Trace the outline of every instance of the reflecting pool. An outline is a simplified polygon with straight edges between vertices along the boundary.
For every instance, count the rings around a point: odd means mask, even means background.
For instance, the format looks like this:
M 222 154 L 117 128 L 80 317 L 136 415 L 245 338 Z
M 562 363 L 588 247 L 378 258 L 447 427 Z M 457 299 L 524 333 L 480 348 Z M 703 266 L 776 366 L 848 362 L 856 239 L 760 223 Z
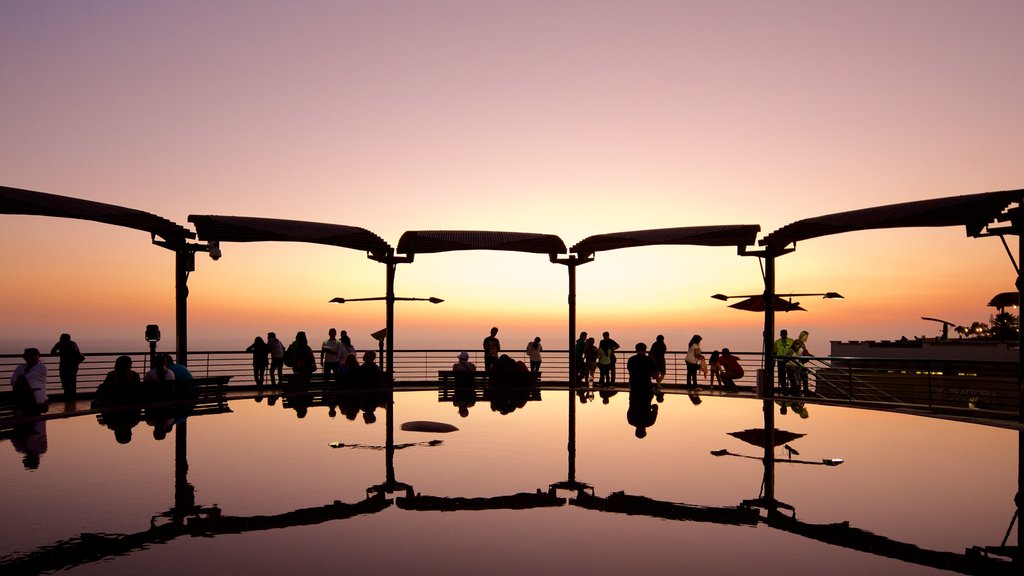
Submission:
M 777 447 L 766 452 L 754 431 L 765 427 L 762 401 L 668 393 L 661 402 L 620 392 L 578 396 L 564 390 L 538 390 L 500 395 L 431 390 L 323 397 L 270 397 L 235 399 L 226 404 L 56 418 L 4 434 L 0 457 L 3 521 L 0 525 L 0 573 L 27 574 L 61 570 L 74 574 L 356 573 L 361 574 L 668 574 L 849 574 L 1014 573 L 1008 558 L 965 553 L 969 548 L 1018 544 L 1014 499 L 1018 489 L 1018 431 L 907 415 L 817 406 L 772 406 Z M 127 444 L 114 439 L 116 427 L 132 430 Z M 454 425 L 458 430 L 444 433 L 436 423 Z

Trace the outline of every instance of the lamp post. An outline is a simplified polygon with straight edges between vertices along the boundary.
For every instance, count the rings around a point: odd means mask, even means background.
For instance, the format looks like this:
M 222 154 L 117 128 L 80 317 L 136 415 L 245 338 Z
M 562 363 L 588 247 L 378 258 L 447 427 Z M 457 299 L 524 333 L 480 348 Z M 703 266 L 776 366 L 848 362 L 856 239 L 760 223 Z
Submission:
M 387 340 L 388 345 L 387 350 L 387 361 L 386 372 L 393 380 L 393 306 L 395 301 L 425 301 L 435 304 L 443 302 L 445 300 L 434 297 L 425 298 L 403 297 L 397 297 L 392 295 L 389 290 L 389 295 L 378 297 L 350 298 L 337 297 L 333 298 L 328 302 L 343 304 L 347 302 L 366 301 L 386 301 L 387 305 L 387 314 L 386 328 L 378 333 L 382 332 L 383 337 Z M 384 339 L 378 339 L 378 341 L 383 347 Z
M 746 310 L 757 311 L 764 311 L 765 307 L 765 303 L 764 294 L 740 295 L 733 295 L 715 294 L 710 297 L 712 298 L 725 301 L 742 298 L 747 300 L 730 306 Z M 820 296 L 824 299 L 843 299 L 844 297 L 836 292 L 826 292 L 822 293 L 800 293 L 776 294 L 775 297 L 780 300 L 784 298 L 788 299 L 788 307 L 782 311 L 797 310 L 804 310 L 799 307 L 799 302 L 792 302 L 792 297 L 815 296 Z M 741 304 L 748 304 L 742 307 Z

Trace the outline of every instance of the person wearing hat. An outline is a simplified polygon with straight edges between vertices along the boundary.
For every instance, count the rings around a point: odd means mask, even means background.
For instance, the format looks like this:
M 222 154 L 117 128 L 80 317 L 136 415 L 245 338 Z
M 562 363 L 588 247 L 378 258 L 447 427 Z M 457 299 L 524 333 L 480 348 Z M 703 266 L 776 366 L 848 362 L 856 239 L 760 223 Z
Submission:
M 469 362 L 469 353 L 463 350 L 458 356 L 458 362 L 452 365 L 452 371 L 456 385 L 472 385 L 473 381 L 473 375 L 476 371 L 476 367 L 473 363 Z

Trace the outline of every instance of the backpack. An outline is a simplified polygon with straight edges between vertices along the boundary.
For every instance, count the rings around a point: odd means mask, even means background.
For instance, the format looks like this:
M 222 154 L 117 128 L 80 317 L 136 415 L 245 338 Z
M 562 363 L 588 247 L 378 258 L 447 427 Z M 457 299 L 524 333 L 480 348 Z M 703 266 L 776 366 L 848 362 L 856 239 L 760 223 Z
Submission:
M 285 352 L 283 359 L 284 365 L 288 367 L 294 367 L 296 363 L 296 352 L 294 346 L 290 346 Z

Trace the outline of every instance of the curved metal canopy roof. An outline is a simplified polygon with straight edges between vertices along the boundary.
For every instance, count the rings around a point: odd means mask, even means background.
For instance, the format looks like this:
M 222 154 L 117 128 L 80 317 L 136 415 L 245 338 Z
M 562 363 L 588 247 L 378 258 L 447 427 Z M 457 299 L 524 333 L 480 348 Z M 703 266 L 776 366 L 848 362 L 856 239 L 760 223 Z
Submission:
M 739 246 L 753 245 L 760 230 L 760 225 L 720 225 L 713 226 L 680 227 L 612 233 L 590 236 L 571 247 L 570 251 L 582 257 L 588 256 L 596 252 L 631 247 L 661 245 Z
M 184 243 L 186 239 L 195 237 L 195 233 L 169 220 L 147 212 L 105 203 L 3 186 L 0 186 L 0 213 L 69 218 L 92 221 L 141 230 L 161 238 L 172 245 Z
M 248 242 L 271 241 L 284 241 L 314 243 L 366 251 L 378 256 L 383 256 L 391 252 L 391 247 L 377 235 L 363 228 L 334 224 L 268 218 L 212 215 L 189 215 L 188 220 L 194 224 L 201 240 L 209 241 Z
M 986 226 L 996 221 L 1011 204 L 1020 202 L 1024 196 L 1024 190 L 1009 190 L 901 203 L 827 215 L 798 221 L 787 225 L 764 237 L 758 244 L 765 246 L 783 247 L 799 241 L 829 235 L 855 231 L 904 227 L 924 227 L 965 226 L 968 236 L 978 236 Z
M 397 249 L 398 253 L 409 255 L 424 253 L 435 253 L 464 250 L 494 250 L 549 254 L 560 254 L 566 251 L 565 243 L 557 236 L 545 234 L 510 232 L 433 230 L 435 231 L 407 231 L 400 238 Z

